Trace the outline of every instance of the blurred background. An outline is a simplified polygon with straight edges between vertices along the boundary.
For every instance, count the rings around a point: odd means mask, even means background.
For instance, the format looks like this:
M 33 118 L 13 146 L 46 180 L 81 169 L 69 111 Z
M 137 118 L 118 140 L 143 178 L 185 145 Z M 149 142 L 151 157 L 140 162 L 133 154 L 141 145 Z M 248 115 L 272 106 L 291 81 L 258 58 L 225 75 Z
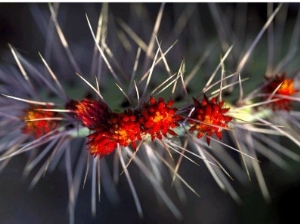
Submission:
M 159 205 L 146 182 L 134 182 L 145 214 L 142 219 L 138 216 L 132 196 L 125 177 L 121 178 L 117 188 L 121 200 L 118 205 L 112 205 L 108 196 L 103 193 L 100 202 L 97 206 L 97 216 L 92 218 L 90 201 L 91 189 L 89 180 L 78 196 L 75 213 L 75 223 L 120 223 L 124 224 L 185 223 L 229 223 L 278 224 L 300 223 L 297 204 L 300 199 L 300 164 L 290 160 L 291 169 L 286 171 L 281 169 L 262 157 L 262 168 L 272 199 L 271 203 L 265 203 L 254 177 L 247 186 L 232 182 L 242 200 L 242 205 L 236 204 L 233 199 L 219 188 L 203 164 L 198 167 L 186 161 L 181 165 L 181 174 L 202 197 L 198 198 L 186 188 L 186 202 L 180 202 L 174 190 L 169 186 L 165 186 L 183 214 L 184 220 L 178 222 L 167 209 Z M 267 3 L 229 3 L 217 4 L 217 14 L 226 17 L 223 27 L 217 27 L 212 15 L 212 9 L 205 3 L 192 4 L 174 3 L 166 3 L 158 36 L 164 49 L 178 40 L 168 57 L 171 68 L 176 72 L 184 58 L 187 72 L 191 71 L 198 60 L 208 49 L 212 49 L 204 65 L 198 72 L 206 74 L 201 77 L 206 81 L 218 63 L 220 57 L 225 51 L 224 43 L 234 43 L 236 47 L 228 61 L 228 69 L 233 73 L 241 56 L 247 49 L 267 19 Z M 33 190 L 27 190 L 33 175 L 23 180 L 22 173 L 27 160 L 27 155 L 21 155 L 12 159 L 0 175 L 0 224 L 19 224 L 26 223 L 37 224 L 68 223 L 68 188 L 64 168 L 58 169 L 42 178 Z M 0 49 L 2 65 L 13 63 L 7 44 L 14 46 L 24 56 L 34 62 L 41 62 L 37 52 L 45 52 L 45 42 L 50 14 L 47 4 L 0 3 Z M 135 58 L 136 48 L 127 50 L 121 44 L 117 34 L 120 27 L 119 19 L 127 23 L 144 41 L 148 43 L 161 4 L 155 3 L 140 4 L 114 3 L 109 5 L 109 15 L 110 23 L 107 44 L 115 54 L 116 59 L 124 69 L 125 73 L 129 73 Z M 62 3 L 59 8 L 58 19 L 68 41 L 71 49 L 84 73 L 89 73 L 93 42 L 85 16 L 86 12 L 95 28 L 102 6 L 101 4 L 86 4 Z M 263 80 L 266 69 L 267 60 L 263 53 L 267 52 L 267 35 L 265 34 L 244 70 L 245 76 L 251 77 L 254 82 L 246 87 L 253 88 L 259 81 Z M 284 5 L 283 10 L 286 14 L 284 35 L 281 41 L 283 52 L 288 48 L 288 41 L 291 36 L 299 8 L 299 4 Z M 64 62 L 53 56 L 50 64 L 57 74 L 74 74 L 68 61 Z M 286 69 L 290 72 L 295 72 L 299 63 L 299 53 Z M 195 83 L 190 86 L 190 94 L 195 93 L 199 87 Z M 109 95 L 109 85 L 103 84 L 103 94 Z M 131 169 L 132 178 L 141 174 Z M 228 29 L 220 39 L 220 32 L 224 27 Z M 66 75 L 67 82 L 72 83 L 72 76 Z M 279 14 L 278 21 L 285 15 Z M 281 54 L 277 53 L 275 63 Z M 115 101 L 121 108 L 121 102 Z M 234 33 L 228 36 L 230 30 Z M 292 144 L 288 141 L 282 144 Z

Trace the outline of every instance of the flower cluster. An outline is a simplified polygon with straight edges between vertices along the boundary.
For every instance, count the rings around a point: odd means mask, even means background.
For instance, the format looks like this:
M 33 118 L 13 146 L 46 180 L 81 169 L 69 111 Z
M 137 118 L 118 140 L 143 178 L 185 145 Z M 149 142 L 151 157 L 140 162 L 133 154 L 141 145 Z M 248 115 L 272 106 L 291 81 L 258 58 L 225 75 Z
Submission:
M 153 142 L 156 138 L 160 140 L 164 137 L 168 138 L 168 133 L 172 136 L 177 136 L 174 129 L 180 126 L 180 124 L 184 119 L 182 115 L 175 114 L 178 109 L 173 107 L 174 101 L 165 102 L 163 98 L 159 98 L 157 101 L 151 96 L 148 102 L 145 102 L 142 107 L 134 110 L 126 110 L 121 113 L 110 112 L 107 105 L 103 102 L 84 98 L 82 101 L 78 101 L 75 107 L 74 113 L 77 119 L 81 121 L 83 125 L 94 132 L 88 136 L 88 151 L 93 155 L 102 157 L 114 151 L 118 144 L 125 147 L 131 144 L 134 150 L 137 146 L 137 142 L 145 139 L 150 135 Z M 218 103 L 216 98 L 209 100 L 204 94 L 204 98 L 201 103 L 194 98 L 195 107 L 195 111 L 189 119 L 189 123 L 193 126 L 188 131 L 198 130 L 197 138 L 200 138 L 204 135 L 211 136 L 214 132 L 220 140 L 222 136 L 222 130 L 228 128 L 227 123 L 233 118 L 224 115 L 230 108 L 223 108 L 224 102 Z M 207 141 L 209 144 L 209 137 Z

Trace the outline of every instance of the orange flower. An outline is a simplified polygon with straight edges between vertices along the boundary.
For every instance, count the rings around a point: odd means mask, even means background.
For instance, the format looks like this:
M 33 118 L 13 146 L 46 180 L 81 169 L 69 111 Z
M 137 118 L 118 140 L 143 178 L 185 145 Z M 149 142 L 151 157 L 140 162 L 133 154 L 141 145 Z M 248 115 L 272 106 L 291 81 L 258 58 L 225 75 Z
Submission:
M 201 138 L 203 135 L 212 136 L 214 132 L 220 140 L 222 137 L 222 132 L 223 128 L 228 128 L 227 123 L 232 120 L 232 117 L 223 115 L 231 108 L 223 108 L 224 104 L 224 101 L 218 102 L 217 97 L 213 98 L 210 101 L 204 94 L 204 99 L 200 102 L 194 98 L 193 98 L 195 106 L 195 110 L 193 112 L 189 121 L 191 125 L 189 131 L 198 131 L 197 138 Z M 210 138 L 207 137 L 206 140 L 209 145 L 210 142 Z
M 167 133 L 172 134 L 170 135 L 176 136 L 176 133 L 172 129 L 179 126 L 178 121 L 182 119 L 181 117 L 175 114 L 177 110 L 176 108 L 172 108 L 174 101 L 168 101 L 166 104 L 162 98 L 159 98 L 157 102 L 152 96 L 149 101 L 149 102 L 144 104 L 139 120 L 144 132 L 151 135 L 152 141 L 156 138 L 160 139 L 164 136 L 167 137 Z
M 104 102 L 100 101 L 93 100 L 91 99 L 85 98 L 81 101 L 77 101 L 79 102 L 75 103 L 75 107 L 73 112 L 75 113 L 75 117 L 81 121 L 84 126 L 92 130 L 94 130 L 106 123 L 107 117 L 109 113 L 109 109 L 107 105 Z
M 299 90 L 294 88 L 294 80 L 290 78 L 291 79 L 285 78 L 286 74 L 282 73 L 281 75 L 277 75 L 270 80 L 267 80 L 268 84 L 263 88 L 263 92 L 267 94 L 267 98 L 269 98 L 270 94 L 275 94 L 270 98 L 273 99 L 277 99 L 277 101 L 275 101 L 267 105 L 271 105 L 273 110 L 279 109 L 284 109 L 288 111 L 291 109 L 291 100 L 289 99 L 284 98 L 283 96 L 291 96 L 299 91 Z
M 54 130 L 58 127 L 59 122 L 60 121 L 56 120 L 50 118 L 58 117 L 57 113 L 52 111 L 44 111 L 40 109 L 49 109 L 53 108 L 49 105 L 45 106 L 37 105 L 32 105 L 27 109 L 23 110 L 24 114 L 21 119 L 25 122 L 25 126 L 22 127 L 21 131 L 26 134 L 32 134 L 36 139 Z

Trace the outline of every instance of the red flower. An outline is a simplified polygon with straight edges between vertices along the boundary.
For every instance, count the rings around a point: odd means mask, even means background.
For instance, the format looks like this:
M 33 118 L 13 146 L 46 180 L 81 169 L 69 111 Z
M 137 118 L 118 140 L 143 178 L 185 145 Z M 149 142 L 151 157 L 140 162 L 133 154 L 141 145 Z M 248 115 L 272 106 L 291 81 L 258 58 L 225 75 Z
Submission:
M 112 137 L 111 133 L 107 131 L 101 131 L 103 130 L 99 131 L 96 131 L 88 136 L 88 141 L 87 143 L 88 147 L 87 149 L 91 154 L 96 156 L 99 155 L 102 157 L 109 154 L 113 152 L 117 146 L 117 142 Z
M 125 110 L 124 113 L 118 113 L 120 114 L 114 113 L 113 112 L 112 117 L 109 121 L 110 126 L 110 130 L 109 130 L 113 138 L 118 143 L 122 146 L 128 146 L 131 142 L 134 149 L 135 147 L 136 149 L 136 140 L 141 140 L 141 130 L 140 125 L 138 122 L 137 117 L 133 111 L 129 110 Z
M 299 91 L 299 90 L 294 88 L 294 80 L 290 78 L 291 79 L 285 78 L 286 74 L 282 73 L 281 75 L 277 75 L 270 80 L 267 80 L 268 84 L 263 88 L 263 92 L 267 94 L 267 100 L 270 96 L 270 94 L 275 94 L 269 99 L 277 99 L 277 101 L 275 101 L 267 105 L 271 105 L 273 110 L 280 109 L 284 109 L 288 111 L 291 109 L 291 100 L 284 98 L 283 96 L 291 96 Z M 279 95 L 284 95 L 282 96 L 281 96 Z
M 125 110 L 124 113 L 110 113 L 108 117 L 103 126 L 98 128 L 94 133 L 88 136 L 89 141 L 88 142 L 88 149 L 92 155 L 99 155 L 102 157 L 114 151 L 118 144 L 125 147 L 131 144 L 133 148 L 136 148 L 136 141 L 141 139 L 141 132 L 140 125 L 137 120 L 137 118 L 133 111 L 129 110 Z
M 32 105 L 27 109 L 23 110 L 24 114 L 21 119 L 25 122 L 25 126 L 22 127 L 21 131 L 26 134 L 32 134 L 36 139 L 54 130 L 58 127 L 59 121 L 57 120 L 51 120 L 51 118 L 59 117 L 57 116 L 59 115 L 55 112 L 51 111 L 45 111 L 40 109 L 49 109 L 53 108 L 49 105 L 45 106 L 37 105 Z
M 98 101 L 86 98 L 85 97 L 82 101 L 78 101 L 75 105 L 74 114 L 75 112 L 75 117 L 81 121 L 84 126 L 92 130 L 96 130 L 98 128 L 102 126 L 107 122 L 107 118 L 109 114 L 109 109 L 107 105 L 103 102 L 102 101 Z
M 210 101 L 204 94 L 204 98 L 201 103 L 193 97 L 195 109 L 192 114 L 189 120 L 190 125 L 191 124 L 189 131 L 198 131 L 197 138 L 201 138 L 203 135 L 212 136 L 214 132 L 219 139 L 223 138 L 222 137 L 222 132 L 223 128 L 228 128 L 227 123 L 232 120 L 232 117 L 223 115 L 231 108 L 223 108 L 224 104 L 224 101 L 218 102 L 217 97 L 213 98 Z M 210 142 L 210 138 L 207 137 L 206 140 L 209 145 Z
M 177 110 L 176 108 L 172 108 L 174 101 L 168 101 L 166 104 L 162 98 L 157 101 L 151 96 L 149 102 L 144 104 L 143 108 L 140 113 L 139 121 L 142 127 L 144 132 L 151 135 L 152 141 L 156 138 L 161 139 L 163 135 L 166 137 L 168 133 L 176 137 L 176 133 L 172 129 L 179 126 L 178 121 L 182 119 L 181 117 L 175 114 Z

